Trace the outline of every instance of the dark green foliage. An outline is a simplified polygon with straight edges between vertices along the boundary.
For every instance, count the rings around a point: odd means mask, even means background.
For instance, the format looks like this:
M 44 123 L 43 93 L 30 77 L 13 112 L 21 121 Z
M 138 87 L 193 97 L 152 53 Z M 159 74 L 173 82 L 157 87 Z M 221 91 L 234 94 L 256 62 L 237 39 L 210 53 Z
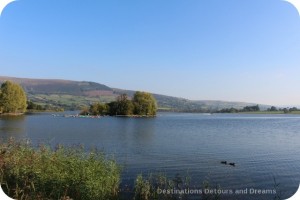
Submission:
M 294 107 L 293 107 L 289 109 L 289 112 L 300 111 L 298 108 Z
M 118 111 L 118 103 L 116 101 L 112 101 L 114 102 L 111 102 L 107 104 L 109 107 L 109 115 L 113 116 L 116 115 L 117 115 Z
M 283 111 L 284 114 L 288 114 L 293 112 L 297 112 L 300 111 L 297 107 L 294 107 L 290 108 L 280 108 L 279 111 Z
M 242 109 L 231 108 L 227 109 L 222 109 L 216 112 L 219 113 L 247 113 L 264 114 L 299 114 L 299 110 L 300 111 L 297 107 L 287 108 L 280 108 L 278 109 L 274 106 L 269 107 L 269 108 L 264 111 L 261 111 L 259 106 L 257 105 L 255 106 L 247 106 Z
M 132 115 L 133 113 L 133 108 L 134 110 L 133 106 L 132 101 L 127 98 L 129 97 L 125 94 L 123 94 L 119 96 L 118 95 L 116 103 L 115 107 L 116 105 L 116 109 L 115 111 L 116 115 Z
M 107 115 L 109 112 L 109 106 L 106 104 L 99 103 L 95 103 L 91 105 L 89 109 L 88 113 L 92 115 Z
M 42 111 L 47 109 L 41 105 L 33 103 L 32 101 L 27 101 L 27 109 L 30 110 L 35 110 Z
M 106 105 L 108 105 L 110 110 L 109 113 L 109 114 L 114 116 L 115 115 L 124 115 L 122 116 L 132 115 L 134 109 L 133 104 L 131 100 L 129 100 L 128 96 L 125 94 L 123 94 L 117 97 L 117 101 L 111 102 Z
M 130 116 L 134 115 L 145 116 L 155 116 L 157 108 L 156 101 L 153 96 L 149 93 L 143 92 L 136 92 L 134 96 L 133 100 L 130 100 L 126 94 L 121 94 L 121 95 L 117 97 L 117 100 L 106 104 L 96 103 L 92 104 L 88 110 L 86 109 L 81 112 L 81 114 L 88 115 L 108 115 L 106 114 L 113 116 Z
M 247 106 L 242 109 L 241 112 L 253 112 L 260 111 L 259 105 L 255 105 L 257 106 Z
M 289 109 L 289 112 L 298 111 L 300 110 L 296 107 L 293 107 Z
M 118 96 L 117 100 L 106 104 L 99 103 L 95 103 L 91 105 L 87 113 L 85 114 L 96 115 L 113 115 L 111 116 L 118 115 L 132 115 L 133 113 L 133 105 L 131 101 L 128 98 L 126 94 L 125 94 Z M 80 112 L 83 113 L 85 112 Z
M 155 116 L 156 114 L 157 109 L 157 105 L 156 101 L 153 96 L 149 93 L 143 92 L 139 92 L 139 91 L 135 93 L 132 101 L 134 106 L 134 114 L 139 115 L 146 115 Z
M 227 109 L 223 109 L 217 112 L 220 113 L 235 113 L 239 112 L 239 110 L 235 108 L 231 108 Z
M 24 142 L 19 143 L 12 140 L 8 142 L 0 145 L 0 177 L 1 185 L 6 194 L 15 199 L 66 199 L 70 198 L 78 200 L 103 199 L 113 199 L 118 195 L 118 191 L 120 180 L 120 168 L 114 161 L 105 159 L 104 155 L 96 150 L 86 153 L 82 147 L 67 148 L 59 145 L 55 150 L 51 150 L 49 147 L 41 145 L 39 149 L 35 149 Z
M 20 85 L 7 81 L 1 85 L 0 98 L 0 113 L 22 113 L 26 111 L 27 104 L 26 103 L 27 99 L 24 91 Z
M 231 113 L 246 112 L 256 112 L 260 111 L 259 105 L 255 105 L 257 106 L 247 106 L 242 109 L 231 108 L 227 109 L 227 108 L 217 111 L 217 113 Z
M 61 107 L 59 107 L 51 105 L 41 105 L 34 103 L 31 101 L 27 101 L 27 112 L 34 112 L 45 111 L 49 111 L 62 112 L 65 110 Z
M 88 108 L 84 108 L 80 114 L 83 115 L 128 115 L 132 115 L 133 110 L 133 106 L 131 101 L 129 100 L 128 99 L 127 95 L 120 95 L 117 99 L 117 101 L 115 101 L 105 104 L 97 102 L 99 103 L 95 103 L 93 104 L 87 109 Z
M 273 107 L 267 109 L 267 111 L 272 111 L 270 112 L 278 111 L 278 110 L 275 106 L 271 106 Z

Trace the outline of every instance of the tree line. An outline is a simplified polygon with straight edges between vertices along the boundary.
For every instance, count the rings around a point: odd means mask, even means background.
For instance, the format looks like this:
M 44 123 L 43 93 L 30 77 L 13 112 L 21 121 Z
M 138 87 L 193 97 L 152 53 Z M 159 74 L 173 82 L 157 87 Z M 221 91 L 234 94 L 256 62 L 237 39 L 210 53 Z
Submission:
M 261 111 L 261 110 L 258 105 L 254 106 L 247 106 L 241 109 L 233 108 L 227 108 L 217 111 L 217 113 L 231 113 L 248 112 L 256 112 Z M 296 111 L 300 111 L 297 107 L 287 108 L 277 108 L 274 106 L 269 107 L 266 111 L 271 112 L 277 112 L 277 111 L 285 113 L 285 114 L 290 113 Z
M 285 113 L 290 113 L 296 111 L 300 111 L 297 107 L 287 108 L 276 108 L 275 106 L 271 106 L 273 107 L 267 109 L 267 111 L 275 112 L 278 111 L 283 111 Z
M 247 106 L 241 109 L 233 108 L 227 108 L 217 111 L 217 113 L 231 113 L 246 112 L 255 112 L 260 111 L 260 109 L 259 105 L 254 105 L 256 106 Z
M 150 93 L 137 91 L 134 95 L 132 99 L 128 99 L 130 98 L 125 94 L 121 94 L 121 95 L 117 97 L 116 101 L 115 101 L 108 103 L 100 103 L 100 102 L 92 104 L 89 108 L 84 109 L 80 114 L 83 115 L 97 115 L 124 116 L 130 116 L 134 115 L 141 116 L 155 116 L 157 111 L 157 106 L 156 99 Z
M 50 111 L 59 112 L 63 112 L 64 110 L 64 108 L 56 106 L 50 105 L 52 104 L 41 105 L 33 102 L 29 100 L 27 102 L 27 111 L 30 112 L 36 112 L 34 111 L 40 112 L 38 111 L 45 112 Z

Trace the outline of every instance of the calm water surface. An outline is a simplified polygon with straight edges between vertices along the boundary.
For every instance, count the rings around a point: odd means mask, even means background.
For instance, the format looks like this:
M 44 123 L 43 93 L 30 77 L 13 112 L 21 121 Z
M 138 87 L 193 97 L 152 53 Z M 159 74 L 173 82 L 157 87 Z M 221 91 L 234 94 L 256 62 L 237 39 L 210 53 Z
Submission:
M 274 189 L 274 177 L 279 185 L 277 192 L 281 192 L 282 199 L 292 196 L 299 186 L 300 176 L 300 115 L 273 115 L 219 114 L 210 115 L 198 114 L 187 114 L 161 113 L 155 118 L 125 118 L 105 117 L 96 119 L 54 117 L 50 114 L 40 114 L 17 117 L 0 117 L 0 138 L 5 139 L 10 137 L 21 138 L 29 138 L 34 144 L 47 143 L 54 145 L 59 143 L 68 145 L 77 144 L 82 144 L 86 147 L 97 147 L 103 150 L 106 154 L 114 157 L 118 162 L 124 166 L 123 173 L 123 184 L 133 184 L 135 176 L 140 173 L 147 174 L 154 172 L 162 172 L 172 177 L 178 174 L 191 177 L 193 187 L 201 189 L 203 181 L 207 180 L 213 185 L 219 184 L 222 189 L 248 189 L 252 188 L 259 189 Z M 248 194 L 233 197 L 224 195 L 224 199 L 273 199 L 275 195 L 252 195 Z M 236 163 L 235 167 L 219 164 L 223 160 Z

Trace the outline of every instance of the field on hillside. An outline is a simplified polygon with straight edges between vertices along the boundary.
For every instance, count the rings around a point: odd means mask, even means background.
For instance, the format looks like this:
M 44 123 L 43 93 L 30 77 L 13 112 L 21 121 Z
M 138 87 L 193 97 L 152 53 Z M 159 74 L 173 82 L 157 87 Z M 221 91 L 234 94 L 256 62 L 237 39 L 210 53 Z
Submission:
M 115 100 L 115 96 L 109 96 L 91 97 L 79 96 L 64 94 L 61 95 L 57 94 L 49 94 L 51 95 L 39 94 L 31 95 L 29 94 L 28 96 L 31 101 L 39 103 L 41 105 L 51 105 L 58 106 L 73 110 L 80 109 L 93 103 L 98 102 L 110 102 Z

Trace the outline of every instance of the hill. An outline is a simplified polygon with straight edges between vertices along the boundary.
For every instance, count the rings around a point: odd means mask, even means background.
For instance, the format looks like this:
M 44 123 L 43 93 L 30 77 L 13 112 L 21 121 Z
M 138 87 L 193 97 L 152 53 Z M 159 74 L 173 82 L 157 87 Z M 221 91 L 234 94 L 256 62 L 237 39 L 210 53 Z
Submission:
M 80 109 L 83 107 L 99 101 L 104 102 L 109 102 L 114 100 L 119 95 L 125 93 L 130 97 L 132 97 L 135 91 L 112 88 L 105 85 L 93 82 L 83 81 L 76 81 L 53 79 L 36 79 L 20 78 L 0 76 L 0 84 L 7 80 L 15 82 L 19 84 L 24 88 L 29 100 L 42 105 L 47 105 L 63 107 L 66 109 Z M 210 101 L 204 100 L 194 101 L 182 98 L 173 97 L 159 94 L 153 94 L 157 100 L 158 106 L 161 110 L 184 112 L 209 112 L 221 109 L 234 107 L 239 109 L 248 106 L 257 105 L 253 103 L 236 102 L 216 101 Z M 263 109 L 270 107 L 265 105 L 259 105 Z

